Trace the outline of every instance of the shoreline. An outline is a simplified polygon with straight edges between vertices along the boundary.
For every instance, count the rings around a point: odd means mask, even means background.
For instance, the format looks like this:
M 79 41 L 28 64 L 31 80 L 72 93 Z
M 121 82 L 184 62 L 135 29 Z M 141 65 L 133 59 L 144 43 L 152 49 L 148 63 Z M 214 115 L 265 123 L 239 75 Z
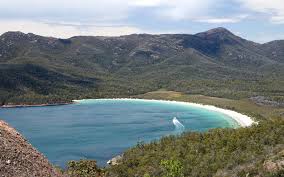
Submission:
M 39 104 L 29 105 L 31 104 L 8 105 L 4 105 L 0 106 L 0 108 L 20 108 L 35 107 L 54 106 L 67 105 L 79 103 L 84 101 L 97 100 L 120 100 L 131 101 L 135 100 L 136 101 L 155 102 L 159 102 L 172 103 L 181 105 L 186 106 L 192 106 L 218 112 L 226 115 L 237 122 L 240 126 L 241 127 L 248 127 L 254 124 L 258 124 L 252 118 L 244 114 L 231 110 L 217 107 L 217 106 L 201 104 L 199 103 L 187 102 L 183 101 L 165 100 L 150 99 L 130 98 L 102 98 L 100 99 L 90 99 L 72 100 L 72 102 L 65 103 Z
M 221 108 L 211 105 L 207 105 L 203 104 L 188 102 L 181 101 L 165 100 L 148 99 L 130 98 L 108 98 L 104 99 L 88 99 L 76 100 L 72 100 L 73 102 L 78 103 L 85 101 L 96 100 L 103 100 L 101 101 L 108 100 L 116 100 L 135 101 L 156 102 L 160 102 L 171 103 L 177 104 L 185 106 L 192 106 L 218 112 L 226 115 L 237 122 L 241 127 L 248 127 L 254 124 L 258 124 L 252 118 L 248 116 L 232 110 Z
M 16 104 L 18 105 L 14 104 L 9 105 L 4 105 L 0 106 L 0 108 L 19 108 L 34 107 L 39 107 L 50 106 L 54 106 L 67 105 L 74 104 L 74 102 L 70 102 L 66 103 L 56 103 L 48 104 L 50 103 L 44 104 Z

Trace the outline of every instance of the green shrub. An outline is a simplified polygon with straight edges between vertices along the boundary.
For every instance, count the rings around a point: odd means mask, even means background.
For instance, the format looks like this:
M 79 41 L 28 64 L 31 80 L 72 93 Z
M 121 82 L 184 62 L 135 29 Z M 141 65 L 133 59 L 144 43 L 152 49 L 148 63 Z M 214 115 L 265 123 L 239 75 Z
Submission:
M 163 176 L 166 177 L 182 177 L 184 176 L 182 172 L 183 168 L 181 162 L 178 160 L 162 160 L 160 164 L 163 170 L 165 175 Z

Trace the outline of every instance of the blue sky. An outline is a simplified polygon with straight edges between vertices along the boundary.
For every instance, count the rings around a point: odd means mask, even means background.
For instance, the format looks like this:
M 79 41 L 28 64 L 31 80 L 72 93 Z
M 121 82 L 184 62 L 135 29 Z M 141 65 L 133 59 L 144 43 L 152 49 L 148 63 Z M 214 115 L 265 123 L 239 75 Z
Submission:
M 65 38 L 77 35 L 98 35 L 115 36 L 136 33 L 150 33 L 154 34 L 167 33 L 183 33 L 192 34 L 220 26 L 227 28 L 236 34 L 245 38 L 261 43 L 277 39 L 284 39 L 284 0 L 79 0 L 0 0 L 0 34 L 9 31 L 21 31 L 26 33 L 30 32 L 41 35 Z

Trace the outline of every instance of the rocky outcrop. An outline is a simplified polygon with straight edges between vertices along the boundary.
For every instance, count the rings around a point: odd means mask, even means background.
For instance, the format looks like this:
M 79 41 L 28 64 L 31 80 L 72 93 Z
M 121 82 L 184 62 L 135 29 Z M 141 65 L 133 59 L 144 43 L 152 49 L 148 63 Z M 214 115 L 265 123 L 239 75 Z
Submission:
M 36 177 L 34 176 L 41 177 L 59 177 L 63 176 L 58 170 L 53 167 L 43 155 L 39 152 L 22 136 L 14 129 L 12 128 L 5 122 L 0 120 L 0 177 Z
M 116 156 L 107 162 L 107 164 L 112 165 L 116 165 L 120 164 L 123 158 L 123 155 L 119 155 L 117 156 Z

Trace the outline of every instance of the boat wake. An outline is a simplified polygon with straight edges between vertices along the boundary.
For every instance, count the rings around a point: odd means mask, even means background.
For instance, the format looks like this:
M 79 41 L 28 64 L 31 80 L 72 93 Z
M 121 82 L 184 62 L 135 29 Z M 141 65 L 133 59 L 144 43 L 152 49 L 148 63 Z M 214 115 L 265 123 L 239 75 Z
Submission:
M 174 117 L 172 121 L 174 125 L 176 130 L 179 132 L 185 131 L 184 130 L 185 128 L 183 124 L 175 117 Z

